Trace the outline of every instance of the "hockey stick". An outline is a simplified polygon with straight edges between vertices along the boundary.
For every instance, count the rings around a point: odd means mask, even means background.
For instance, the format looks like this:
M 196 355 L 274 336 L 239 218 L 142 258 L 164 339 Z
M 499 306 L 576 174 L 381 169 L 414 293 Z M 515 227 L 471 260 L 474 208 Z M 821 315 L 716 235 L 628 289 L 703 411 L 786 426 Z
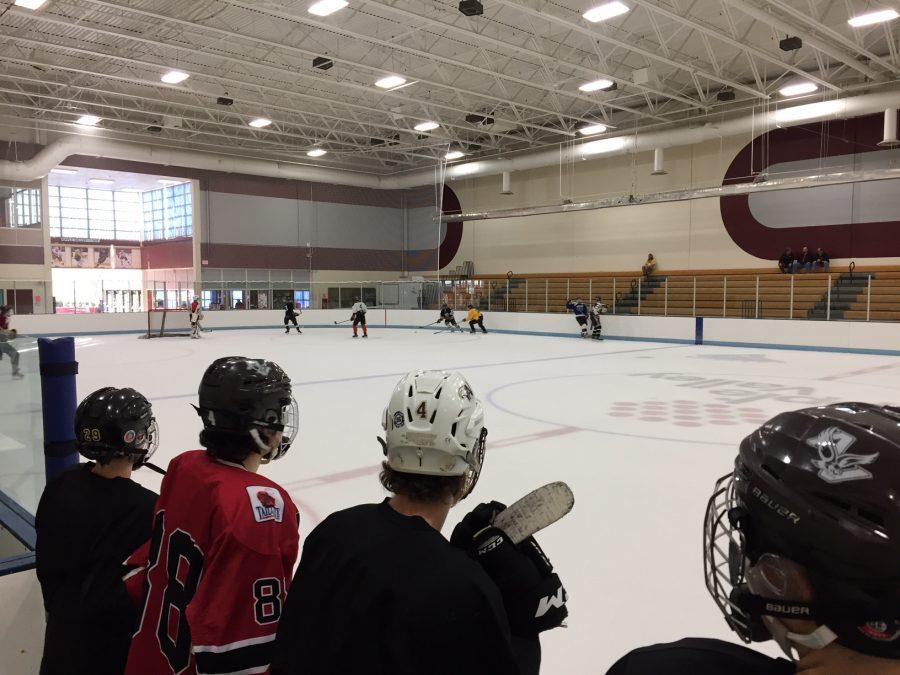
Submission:
M 337 325 L 349 322 L 353 320 L 354 319 L 346 319 L 348 320 L 338 321 L 333 321 L 334 325 Z
M 559 520 L 570 512 L 574 505 L 574 494 L 565 482 L 552 482 L 529 493 L 499 513 L 495 515 L 492 524 L 506 533 L 515 545 Z
M 166 471 L 154 464 L 149 462 L 144 462 L 142 465 L 159 474 L 164 476 L 166 475 Z
M 417 330 L 419 329 L 423 329 L 427 327 L 432 326 L 442 321 L 442 319 L 438 319 L 437 321 L 434 321 L 428 324 L 418 327 Z

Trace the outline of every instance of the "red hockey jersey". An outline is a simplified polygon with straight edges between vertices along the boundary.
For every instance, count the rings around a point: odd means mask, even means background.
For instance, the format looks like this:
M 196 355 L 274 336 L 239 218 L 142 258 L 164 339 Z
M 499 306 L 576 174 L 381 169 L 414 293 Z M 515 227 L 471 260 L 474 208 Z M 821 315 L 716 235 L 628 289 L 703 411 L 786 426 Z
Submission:
M 126 675 L 229 673 L 255 674 L 267 672 L 270 651 L 298 552 L 298 511 L 286 492 L 272 481 L 235 464 L 216 461 L 200 450 L 186 452 L 171 461 L 156 505 L 153 538 L 127 561 L 145 575 L 143 613 L 129 652 Z

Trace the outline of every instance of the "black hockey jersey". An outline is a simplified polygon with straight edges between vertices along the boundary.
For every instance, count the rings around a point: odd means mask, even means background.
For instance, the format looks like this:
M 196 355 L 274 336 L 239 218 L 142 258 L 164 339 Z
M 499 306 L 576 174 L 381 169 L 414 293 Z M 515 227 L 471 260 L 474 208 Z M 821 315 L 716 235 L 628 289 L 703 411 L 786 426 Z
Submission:
M 156 494 L 125 478 L 105 478 L 92 473 L 93 462 L 71 468 L 49 483 L 41 497 L 36 516 L 36 564 L 47 616 L 47 622 L 41 675 L 120 675 L 124 669 L 132 634 L 137 626 L 138 611 L 121 582 L 125 558 L 150 537 Z
M 275 675 L 507 675 L 519 674 L 500 592 L 478 564 L 457 549 L 420 517 L 401 515 L 385 501 L 380 504 L 362 505 L 332 514 L 309 534 L 279 625 L 271 671 Z
M 786 659 L 775 659 L 745 647 L 719 640 L 702 638 L 687 638 L 676 642 L 659 644 L 633 650 L 613 665 L 606 675 L 790 675 L 796 672 L 794 665 Z

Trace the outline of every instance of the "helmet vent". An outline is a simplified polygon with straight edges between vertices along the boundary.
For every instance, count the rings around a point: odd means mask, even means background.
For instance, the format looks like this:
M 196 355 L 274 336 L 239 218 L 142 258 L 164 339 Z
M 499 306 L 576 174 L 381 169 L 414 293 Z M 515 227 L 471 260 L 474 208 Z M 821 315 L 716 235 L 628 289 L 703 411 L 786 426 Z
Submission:
M 817 496 L 822 500 L 841 510 L 854 515 L 866 521 L 872 525 L 880 528 L 884 528 L 885 524 L 884 516 L 870 509 L 860 506 L 856 506 L 832 496 L 819 493 Z
M 439 388 L 435 394 L 435 398 L 436 400 L 439 399 L 442 391 L 442 388 Z
M 766 473 L 773 478 L 780 481 L 780 475 L 772 467 L 767 464 L 763 464 L 761 468 Z
M 454 437 L 456 436 L 458 422 L 454 422 L 451 427 L 451 436 Z
M 413 397 L 413 389 L 412 385 L 410 385 L 408 391 L 408 397 L 411 398 Z
M 429 421 L 430 424 L 433 424 L 436 417 L 437 409 L 435 409 L 432 413 L 432 414 Z
M 413 421 L 412 414 L 410 408 L 407 407 L 406 409 L 408 421 L 409 422 L 411 423 Z

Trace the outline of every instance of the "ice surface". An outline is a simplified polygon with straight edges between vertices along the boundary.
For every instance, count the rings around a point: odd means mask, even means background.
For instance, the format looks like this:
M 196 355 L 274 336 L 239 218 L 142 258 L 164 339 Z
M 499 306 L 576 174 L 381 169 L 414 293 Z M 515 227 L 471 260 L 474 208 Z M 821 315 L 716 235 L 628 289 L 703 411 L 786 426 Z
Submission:
M 843 400 L 897 403 L 897 357 L 707 347 L 501 335 L 435 334 L 431 331 L 370 329 L 371 338 L 352 340 L 348 327 L 286 335 L 281 331 L 214 331 L 198 341 L 176 338 L 145 341 L 127 335 L 78 340 L 79 397 L 105 385 L 136 387 L 152 400 L 161 428 L 161 446 L 153 460 L 164 467 L 173 455 L 196 446 L 201 422 L 191 407 L 202 372 L 215 357 L 238 354 L 275 360 L 292 376 L 301 416 L 299 438 L 285 458 L 261 470 L 288 490 L 301 510 L 303 535 L 331 511 L 384 497 L 376 476 L 382 453 L 375 437 L 381 433 L 380 418 L 393 385 L 405 371 L 422 367 L 462 370 L 486 405 L 487 451 L 484 470 L 473 495 L 449 515 L 445 536 L 470 507 L 492 498 L 509 504 L 534 488 L 554 480 L 566 481 L 576 494 L 574 511 L 538 536 L 570 594 L 568 628 L 544 634 L 543 675 L 601 673 L 624 652 L 636 646 L 688 636 L 732 637 L 703 586 L 700 524 L 716 478 L 729 471 L 740 439 L 773 414 L 787 409 Z M 137 472 L 140 482 L 157 490 L 159 477 L 147 470 Z

